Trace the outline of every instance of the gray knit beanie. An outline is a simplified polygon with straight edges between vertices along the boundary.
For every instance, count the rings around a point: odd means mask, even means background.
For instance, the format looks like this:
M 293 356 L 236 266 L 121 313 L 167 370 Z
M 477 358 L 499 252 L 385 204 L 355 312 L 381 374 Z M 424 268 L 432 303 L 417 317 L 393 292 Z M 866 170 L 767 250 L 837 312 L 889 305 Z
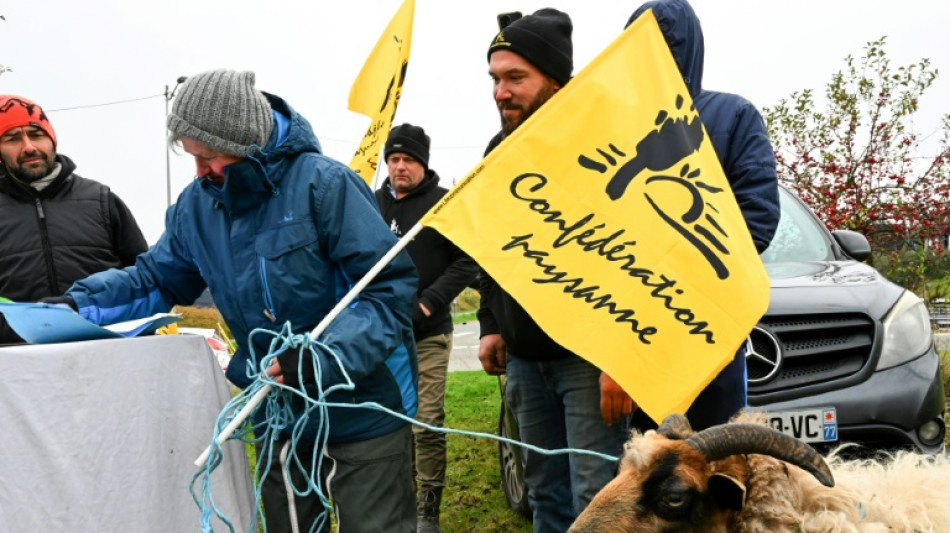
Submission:
M 250 71 L 241 72 L 223 69 L 206 72 L 189 77 L 180 88 L 167 122 L 168 129 L 178 137 L 186 137 L 206 145 L 216 151 L 245 158 L 247 146 L 254 145 L 264 148 L 273 130 L 273 120 L 271 108 L 265 96 L 254 88 L 255 74 Z

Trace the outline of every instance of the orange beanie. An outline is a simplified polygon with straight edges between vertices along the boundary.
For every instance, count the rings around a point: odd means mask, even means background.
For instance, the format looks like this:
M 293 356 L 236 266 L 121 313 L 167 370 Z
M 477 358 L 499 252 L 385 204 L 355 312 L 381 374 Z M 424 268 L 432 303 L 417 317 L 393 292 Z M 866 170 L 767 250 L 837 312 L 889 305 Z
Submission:
M 0 95 L 0 136 L 13 128 L 24 126 L 35 126 L 41 129 L 52 139 L 54 147 L 56 146 L 56 138 L 55 133 L 45 113 L 41 107 L 27 98 L 13 95 Z

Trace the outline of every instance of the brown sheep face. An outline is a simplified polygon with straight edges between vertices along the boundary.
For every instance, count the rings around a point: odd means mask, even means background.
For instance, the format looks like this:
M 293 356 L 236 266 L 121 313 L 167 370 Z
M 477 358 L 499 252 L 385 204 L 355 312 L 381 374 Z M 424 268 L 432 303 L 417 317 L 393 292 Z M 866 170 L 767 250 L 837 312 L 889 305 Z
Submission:
M 670 440 L 654 432 L 649 432 L 641 438 L 635 438 L 628 443 L 620 467 L 619 475 L 599 493 L 571 527 L 570 533 L 725 533 L 730 518 L 741 508 L 745 492 L 743 484 L 737 480 L 744 478 L 741 465 L 735 460 L 716 461 L 715 468 L 698 452 L 682 441 Z

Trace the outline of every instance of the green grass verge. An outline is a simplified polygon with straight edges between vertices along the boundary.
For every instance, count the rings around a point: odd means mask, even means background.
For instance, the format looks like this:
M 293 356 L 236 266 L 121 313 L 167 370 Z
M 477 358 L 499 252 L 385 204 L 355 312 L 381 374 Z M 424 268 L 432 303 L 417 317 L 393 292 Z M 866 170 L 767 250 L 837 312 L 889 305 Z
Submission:
M 494 440 L 450 433 L 447 437 L 448 464 L 441 513 L 442 530 L 448 532 L 532 532 L 532 527 L 529 521 L 509 509 L 501 485 L 498 457 L 498 443 Z M 483 433 L 497 434 L 497 429 L 500 400 L 497 378 L 480 371 L 450 372 L 447 379 L 445 427 Z
M 455 324 L 477 321 L 476 311 L 472 310 L 473 311 L 465 311 L 457 313 L 452 316 L 453 322 Z

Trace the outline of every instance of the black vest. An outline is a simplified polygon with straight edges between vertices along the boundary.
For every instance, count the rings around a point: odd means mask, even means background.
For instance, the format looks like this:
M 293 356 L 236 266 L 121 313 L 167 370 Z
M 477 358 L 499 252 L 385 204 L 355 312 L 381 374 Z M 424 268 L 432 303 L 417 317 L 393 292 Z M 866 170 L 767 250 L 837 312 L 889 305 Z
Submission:
M 32 191 L 8 181 L 0 190 L 0 296 L 21 302 L 35 301 L 44 297 L 61 295 L 76 281 L 103 270 L 120 266 L 120 260 L 115 253 L 112 241 L 112 223 L 109 212 L 109 188 L 97 182 L 84 179 L 70 172 L 56 180 L 40 193 L 24 194 Z M 8 337 L 4 322 L 0 327 L 0 343 L 16 341 Z M 0 179 L 13 180 L 8 174 Z M 11 185 L 18 188 L 14 194 Z

